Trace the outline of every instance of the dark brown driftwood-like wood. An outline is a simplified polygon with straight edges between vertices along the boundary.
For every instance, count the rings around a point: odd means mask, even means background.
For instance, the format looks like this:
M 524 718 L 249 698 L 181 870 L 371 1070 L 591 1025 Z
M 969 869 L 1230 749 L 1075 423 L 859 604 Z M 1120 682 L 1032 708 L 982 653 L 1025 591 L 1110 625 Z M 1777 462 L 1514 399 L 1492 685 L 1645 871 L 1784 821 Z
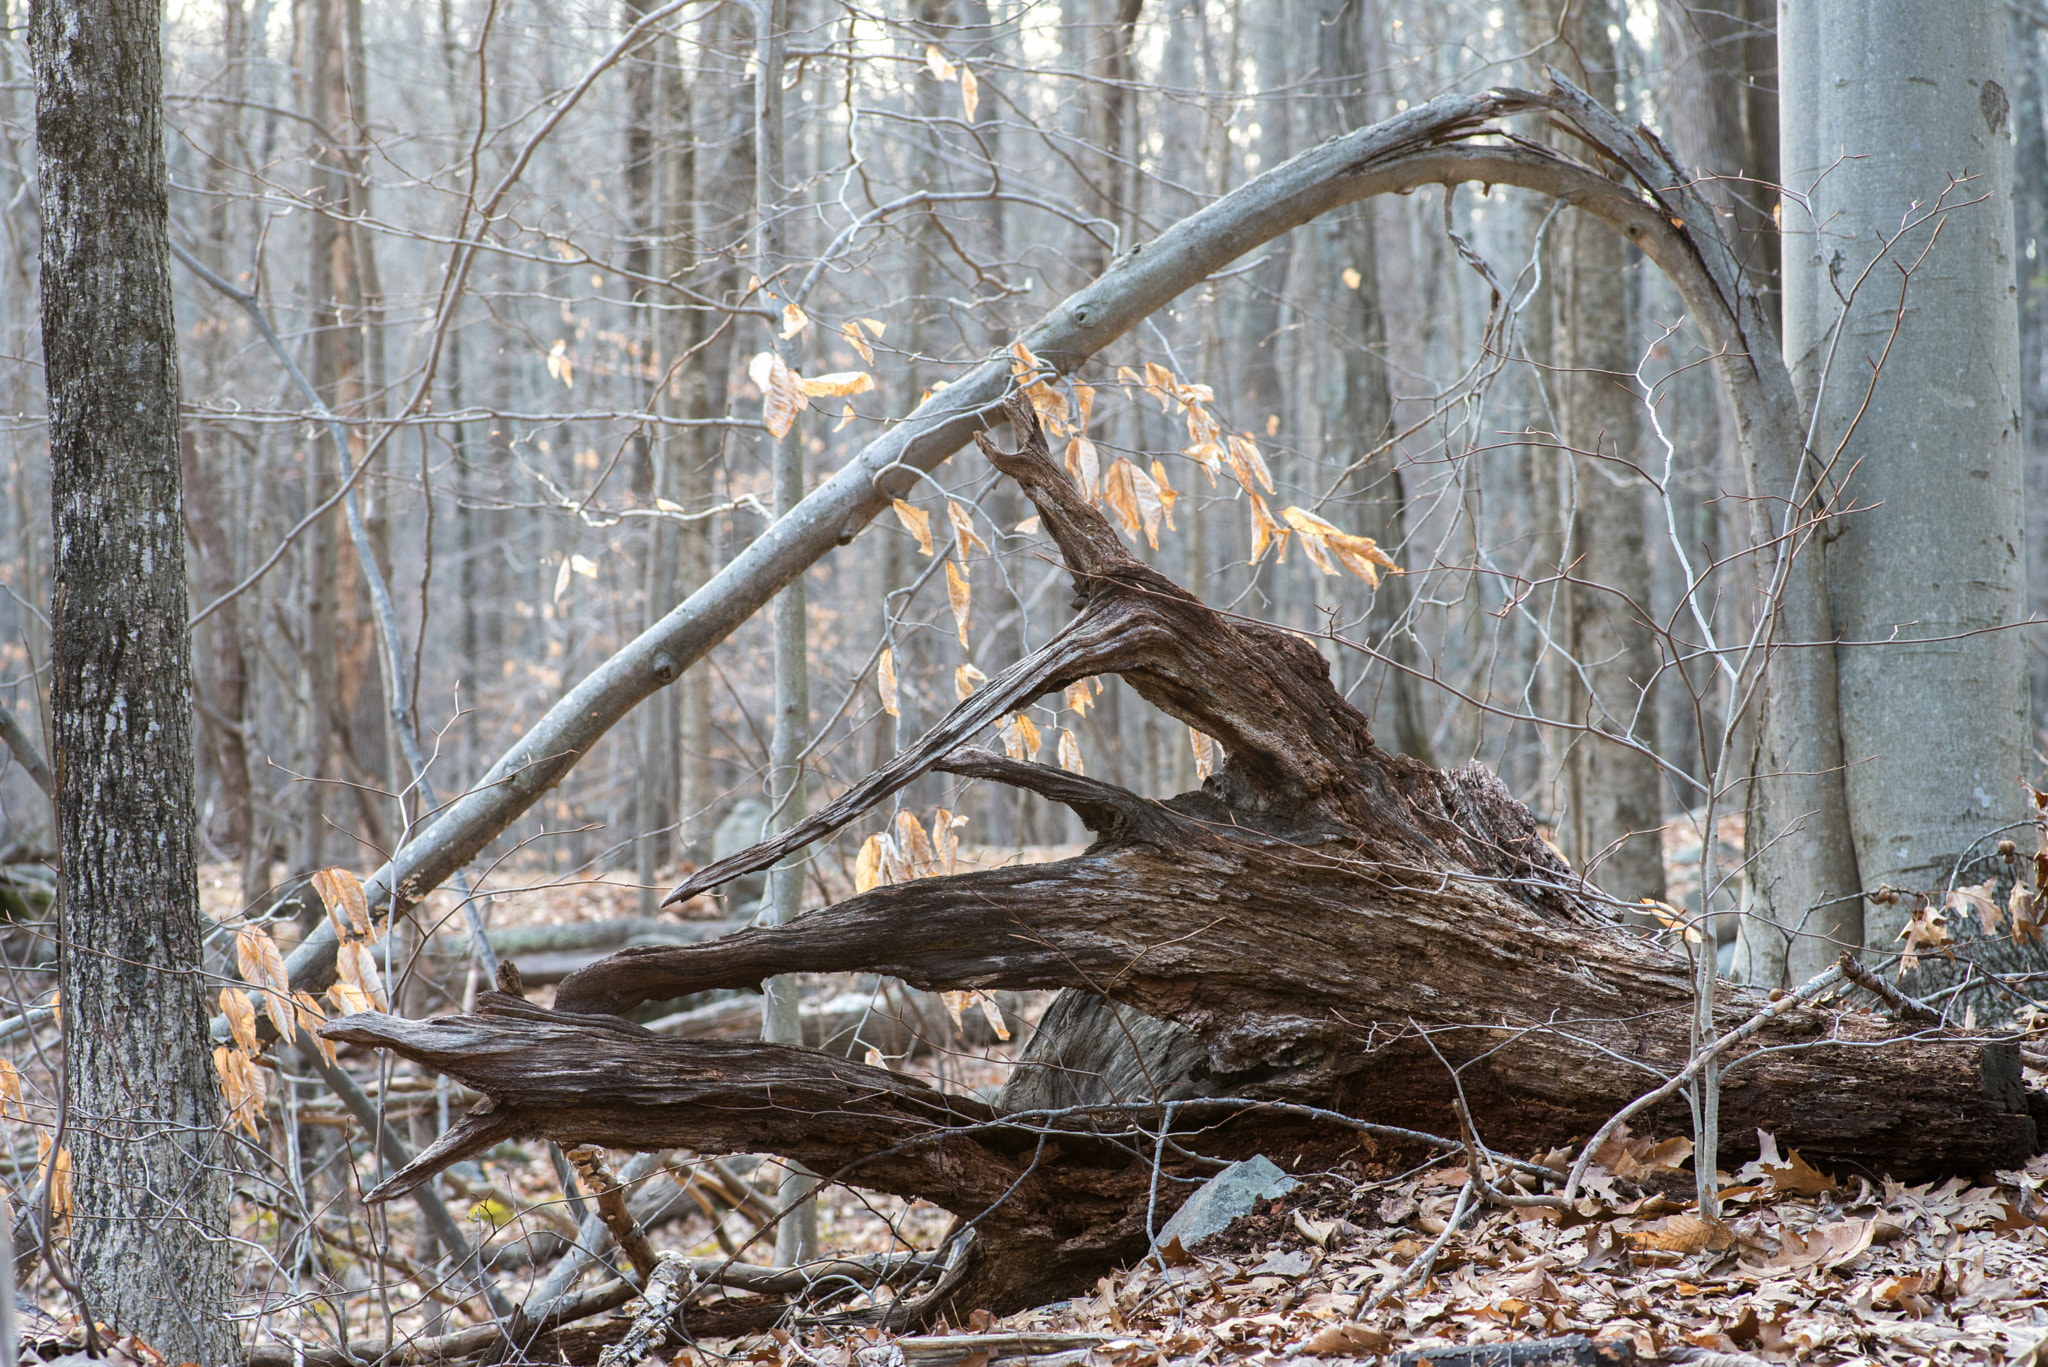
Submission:
M 981 451 L 1031 497 L 1073 574 L 1076 619 L 1050 643 L 975 694 L 909 751 L 787 834 L 702 871 L 674 894 L 685 898 L 826 835 L 930 768 L 1021 787 L 1073 808 L 1098 837 L 1078 858 L 882 887 L 778 928 L 746 930 L 706 944 L 628 949 L 564 979 L 553 1012 L 489 993 L 476 1016 L 420 1022 L 358 1016 L 326 1027 L 329 1036 L 384 1046 L 446 1072 L 490 1098 L 376 1195 L 396 1195 L 441 1166 L 517 1134 L 620 1147 L 777 1152 L 866 1187 L 926 1197 L 979 1222 L 971 1256 L 946 1293 L 1002 1311 L 1070 1290 L 1109 1261 L 1141 1250 L 1154 1151 L 1149 1142 L 1064 1120 L 1053 1130 L 815 1050 L 655 1037 L 615 1015 L 648 1000 L 758 985 L 773 974 L 858 970 L 891 974 L 923 989 L 1070 987 L 1180 1027 L 1176 1066 L 1153 1100 L 1202 1094 L 1310 1104 L 1389 1124 L 1454 1133 L 1450 1104 L 1459 1087 L 1491 1144 L 1542 1145 L 1580 1138 L 1687 1062 L 1693 971 L 1683 951 L 1618 928 L 1599 894 L 1556 858 L 1520 805 L 1482 768 L 1443 773 L 1376 747 L 1366 718 L 1339 696 L 1315 647 L 1292 634 L 1220 615 L 1135 558 L 1054 463 L 1031 409 L 1011 402 L 1015 453 L 979 436 Z M 1908 1173 L 2017 1164 L 2037 1138 L 2013 1048 L 1854 1014 L 1793 1008 L 1742 1046 L 1724 1081 L 1720 1117 L 1731 1142 L 1762 1128 L 1815 1157 Z M 1149 702 L 1218 740 L 1229 759 L 1200 791 L 1154 802 L 1109 784 L 967 747 L 1001 717 L 1079 679 L 1118 672 Z M 1209 1154 L 1242 1152 L 1248 1135 L 1273 1137 L 1271 1117 L 1240 1116 L 1203 1136 Z M 1764 1005 L 1760 993 L 1724 985 L 1718 1021 L 1732 1029 Z M 1189 1161 L 1170 1147 L 1159 1216 L 1179 1202 Z M 1671 1133 L 1687 1125 L 1676 1101 L 1638 1122 Z

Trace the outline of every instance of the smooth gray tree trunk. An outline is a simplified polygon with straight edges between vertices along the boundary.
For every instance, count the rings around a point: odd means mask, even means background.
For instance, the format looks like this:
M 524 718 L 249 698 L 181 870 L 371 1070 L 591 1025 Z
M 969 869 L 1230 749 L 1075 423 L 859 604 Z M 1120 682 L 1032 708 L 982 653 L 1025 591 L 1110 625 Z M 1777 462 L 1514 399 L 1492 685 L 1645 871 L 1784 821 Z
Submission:
M 1984 852 L 2002 824 L 2019 818 L 2026 751 L 2025 666 L 2021 632 L 1994 630 L 2021 618 L 2024 562 L 2012 205 L 2012 157 L 2004 9 L 1990 0 L 1899 0 L 1883 5 L 1817 0 L 1784 65 L 1801 68 L 1785 95 L 1789 188 L 1811 192 L 1811 216 L 1787 215 L 1786 355 L 1815 412 L 1812 448 L 1841 515 L 1832 526 L 1827 568 L 1835 617 L 1846 788 L 1861 889 L 1945 887 L 1960 857 Z M 1888 953 L 1911 911 L 1911 899 L 1868 909 L 1864 945 Z
M 131 0 L 44 0 L 31 13 L 42 217 L 42 319 L 50 424 L 56 562 L 51 720 L 61 862 L 58 891 L 66 1068 L 62 1141 L 70 1146 L 75 1197 L 70 1263 L 95 1318 L 141 1336 L 174 1361 L 220 1362 L 236 1353 L 228 1318 L 227 1175 L 219 1097 L 210 1062 L 194 840 L 192 708 L 178 429 L 179 384 L 169 268 L 159 5 Z

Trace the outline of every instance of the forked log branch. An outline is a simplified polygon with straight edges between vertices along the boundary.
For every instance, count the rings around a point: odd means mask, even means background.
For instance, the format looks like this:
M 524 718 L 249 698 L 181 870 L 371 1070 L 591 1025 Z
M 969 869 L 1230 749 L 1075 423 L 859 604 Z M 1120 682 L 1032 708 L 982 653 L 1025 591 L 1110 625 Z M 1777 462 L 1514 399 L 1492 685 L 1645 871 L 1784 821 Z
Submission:
M 1138 1102 L 1202 1095 L 1306 1104 L 1389 1124 L 1455 1134 L 1459 1091 L 1489 1143 L 1505 1148 L 1570 1142 L 1687 1065 L 1694 971 L 1684 951 L 1620 929 L 1603 899 L 1544 844 L 1527 812 L 1481 767 L 1444 773 L 1381 750 L 1308 641 L 1216 612 L 1137 559 L 1054 462 L 1031 407 L 1014 397 L 1005 408 L 1017 451 L 977 435 L 982 452 L 1029 495 L 1073 574 L 1076 620 L 1054 640 L 972 697 L 904 755 L 787 835 L 712 866 L 676 891 L 683 898 L 828 834 L 930 768 L 1013 785 L 1072 807 L 1098 836 L 1077 858 L 880 887 L 776 929 L 749 929 L 708 943 L 630 948 L 564 979 L 551 1011 L 506 994 L 485 994 L 475 1015 L 416 1022 L 362 1015 L 328 1025 L 329 1037 L 382 1046 L 451 1075 L 488 1098 L 373 1197 L 397 1196 L 442 1167 L 515 1136 L 624 1148 L 777 1153 L 859 1186 L 933 1200 L 975 1224 L 975 1239 L 942 1286 L 898 1318 L 953 1307 L 1010 1310 L 1069 1291 L 1112 1261 L 1133 1256 L 1203 1168 L 1189 1142 L 1155 1147 L 1121 1115 L 1021 1116 L 818 1051 L 766 1044 L 662 1039 L 618 1016 L 644 1001 L 759 984 L 789 972 L 879 971 L 925 989 L 1076 988 L 1182 1028 L 1196 1043 L 1194 1061 Z M 2035 1149 L 2036 1130 L 2012 1045 L 1799 1005 L 1775 1016 L 1729 1055 L 1720 1112 L 1731 1141 L 1765 1128 L 1816 1158 L 1903 1173 L 2016 1165 Z M 1228 759 L 1199 791 L 1153 802 L 1114 785 L 967 747 L 1002 716 L 1089 675 L 1117 672 L 1147 701 L 1218 740 Z M 1192 1106 L 1176 1118 L 1210 1156 L 1355 1142 L 1341 1130 Z M 1762 993 L 1730 986 L 1720 994 L 1721 1029 L 1734 1029 L 1765 1005 Z M 1638 1122 L 1671 1133 L 1688 1123 L 1675 1097 Z

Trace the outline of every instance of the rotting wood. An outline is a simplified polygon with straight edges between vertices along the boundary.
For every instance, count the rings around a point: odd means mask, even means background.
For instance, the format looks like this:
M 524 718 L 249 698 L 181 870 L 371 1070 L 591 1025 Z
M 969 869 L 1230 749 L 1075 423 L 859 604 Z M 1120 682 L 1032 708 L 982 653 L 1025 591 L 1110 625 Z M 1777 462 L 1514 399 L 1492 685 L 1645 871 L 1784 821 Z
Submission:
M 645 1150 L 687 1144 L 701 1152 L 772 1152 L 863 1187 L 931 1200 L 974 1222 L 974 1237 L 936 1288 L 882 1316 L 900 1323 L 986 1306 L 1001 1313 L 1055 1297 L 1143 1248 L 1158 1148 L 1103 1116 L 1022 1116 L 815 1050 L 748 1042 L 664 1039 L 618 1016 L 645 1001 L 758 984 L 784 972 L 878 971 L 928 990 L 1059 987 L 1094 992 L 1183 1029 L 1202 1046 L 1186 1082 L 1211 1094 L 1328 1107 L 1381 1122 L 1450 1133 L 1459 1089 L 1493 1147 L 1542 1146 L 1579 1138 L 1688 1062 L 1694 970 L 1682 950 L 1620 929 L 1601 899 L 1542 842 L 1528 813 L 1481 767 L 1441 773 L 1375 746 L 1365 717 L 1339 696 L 1315 647 L 1289 633 L 1217 613 L 1129 554 L 1108 521 L 1066 481 L 1028 405 L 1008 406 L 1017 452 L 978 437 L 983 453 L 1029 495 L 1072 572 L 1077 618 L 1042 649 L 994 679 L 901 756 L 796 828 L 694 876 L 676 897 L 756 869 L 834 830 L 930 769 L 1020 786 L 1073 808 L 1098 838 L 1081 856 L 1044 865 L 983 870 L 881 887 L 776 929 L 752 929 L 703 945 L 630 948 L 563 981 L 550 1011 L 502 993 L 484 993 L 474 1014 L 418 1022 L 365 1014 L 324 1026 L 329 1037 L 384 1047 L 447 1074 L 488 1098 L 370 1198 L 389 1199 L 449 1164 L 517 1136 Z M 2012 1046 L 1802 1005 L 1769 1016 L 1728 1058 L 1721 1113 L 1731 1138 L 1764 1128 L 1811 1156 L 1907 1174 L 2016 1165 L 2037 1139 Z M 1228 758 L 1200 791 L 1156 802 L 1100 781 L 966 747 L 1010 711 L 1099 673 L 1118 673 L 1149 703 L 1216 739 Z M 1190 1151 L 1235 1158 L 1263 1143 L 1287 1153 L 1313 1123 L 1241 1111 L 1227 1116 L 1187 1101 L 1171 1123 L 1194 1137 L 1165 1150 L 1158 1219 L 1207 1171 Z M 1764 994 L 1729 985 L 1716 1009 L 1724 1033 L 1761 1013 Z M 1687 1115 L 1675 1098 L 1645 1112 L 1642 1125 L 1680 1132 Z

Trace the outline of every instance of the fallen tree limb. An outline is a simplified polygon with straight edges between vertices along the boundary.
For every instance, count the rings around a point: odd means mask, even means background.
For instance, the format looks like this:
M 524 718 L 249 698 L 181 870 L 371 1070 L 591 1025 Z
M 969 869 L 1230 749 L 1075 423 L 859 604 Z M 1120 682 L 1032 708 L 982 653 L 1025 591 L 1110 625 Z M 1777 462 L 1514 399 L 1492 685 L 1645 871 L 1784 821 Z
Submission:
M 839 1181 L 940 1203 L 973 1225 L 974 1237 L 949 1283 L 900 1311 L 902 1322 L 983 1306 L 1003 1312 L 1055 1297 L 1144 1247 L 1149 1196 L 1163 1171 L 1167 1213 L 1209 1156 L 1241 1157 L 1261 1143 L 1336 1153 L 1356 1140 L 1340 1126 L 1176 1105 L 1173 1146 L 1097 1116 L 1037 1121 L 818 1051 L 752 1042 L 663 1038 L 616 1015 L 650 999 L 745 987 L 786 972 L 877 971 L 929 990 L 1060 987 L 1094 992 L 1180 1027 L 1202 1046 L 1173 1086 L 1368 1116 L 1378 1124 L 1444 1131 L 1461 1094 L 1499 1147 L 1546 1146 L 1581 1137 L 1664 1083 L 1643 1123 L 1681 1130 L 1688 1119 L 1667 1081 L 1689 1067 L 1694 975 L 1687 956 L 1618 928 L 1493 776 L 1475 766 L 1444 774 L 1375 746 L 1365 718 L 1336 693 L 1321 655 L 1291 634 L 1222 617 L 1140 562 L 1053 463 L 1033 412 L 1015 400 L 1007 410 L 1021 449 L 981 448 L 1029 494 L 1073 572 L 1079 615 L 1069 628 L 989 684 L 863 787 L 877 801 L 928 767 L 1013 784 L 1072 807 L 1099 838 L 1078 858 L 886 885 L 776 929 L 751 929 L 703 945 L 630 948 L 562 982 L 551 1011 L 504 993 L 483 993 L 473 1015 L 417 1021 L 363 1014 L 324 1025 L 328 1037 L 393 1049 L 486 1097 L 370 1200 L 391 1199 L 451 1163 L 518 1136 L 622 1148 L 777 1153 Z M 1722 1117 L 1737 1135 L 1766 1128 L 1809 1154 L 1891 1169 L 2009 1166 L 2031 1153 L 2037 1137 L 2012 1046 L 1823 1011 L 1732 986 L 1721 995 Z M 1229 758 L 1199 791 L 1157 803 L 1098 780 L 956 746 L 991 719 L 1102 671 L 1119 673 L 1149 702 L 1217 740 Z M 779 858 L 786 836 L 718 864 L 679 893 Z M 800 828 L 813 839 L 851 817 L 839 803 Z
M 562 981 L 552 1010 L 486 993 L 473 1015 L 417 1022 L 362 1015 L 323 1026 L 330 1037 L 385 1047 L 455 1078 L 487 1098 L 372 1197 L 388 1200 L 442 1167 L 514 1136 L 632 1148 L 777 1153 L 838 1180 L 943 1204 L 972 1230 L 937 1289 L 884 1315 L 901 1325 L 985 1306 L 1001 1313 L 1061 1295 L 1143 1249 L 1151 1191 L 1163 1216 L 1216 1160 L 1256 1150 L 1331 1156 L 1359 1146 L 1360 1132 L 1320 1118 L 1331 1111 L 1434 1134 L 1457 1129 L 1452 1104 L 1462 1098 L 1497 1148 L 1540 1148 L 1581 1139 L 1649 1093 L 1640 1126 L 1682 1132 L 1690 1117 L 1669 1083 L 1693 1062 L 1694 968 L 1684 952 L 1616 927 L 1607 900 L 1565 866 L 1497 778 L 1475 764 L 1447 773 L 1381 750 L 1309 641 L 1216 612 L 1134 557 L 1051 457 L 1034 412 L 1014 398 L 1005 405 L 1017 451 L 975 434 L 983 454 L 1028 494 L 1073 575 L 1075 619 L 1041 649 L 1005 670 L 894 759 L 789 831 L 693 875 L 677 899 L 762 868 L 839 828 L 933 769 L 1019 787 L 1072 808 L 1098 838 L 1077 858 L 882 886 L 776 929 L 750 929 L 702 945 L 629 948 Z M 1134 1043 L 1127 1081 L 1146 1108 L 1036 1116 L 940 1093 L 903 1076 L 790 1046 L 663 1039 L 617 1017 L 646 1001 L 759 984 L 780 973 L 879 972 L 928 990 L 1061 988 L 1108 999 L 1096 1021 L 1125 1029 L 1124 1010 L 1162 1023 L 1162 1074 Z M 1722 1121 L 1734 1141 L 1763 1128 L 1814 1158 L 1910 1175 L 2015 1166 L 2035 1150 L 2037 1129 L 2011 1042 L 1893 1024 L 1729 985 L 1716 989 Z M 1622 184 L 1551 152 L 1504 139 L 1474 118 L 1543 108 L 1573 118 L 1574 100 L 1506 92 L 1479 104 L 1444 102 L 1289 163 L 1289 213 L 1414 184 L 1476 179 L 1538 186 L 1608 220 L 1665 266 L 1715 339 L 1744 337 L 1722 261 L 1699 247 L 1682 188 Z M 1119 673 L 1145 701 L 1218 742 L 1227 759 L 1199 790 L 1158 802 L 1096 780 L 970 748 L 1002 717 L 1099 673 Z M 1198 215 L 1175 228 L 1177 255 L 1200 249 L 1220 221 Z M 1283 1103 L 1268 1114 L 1178 1101 L 1191 1094 Z M 1085 324 L 1097 290 L 1139 265 L 1135 256 L 1065 306 Z M 1769 385 L 1742 410 L 1758 425 L 1774 421 Z M 1753 362 L 1734 350 L 1719 358 L 1725 374 Z M 1051 1061 L 1052 1032 L 1041 1030 L 1032 1051 Z M 1596 141 L 1612 132 L 1579 109 Z

